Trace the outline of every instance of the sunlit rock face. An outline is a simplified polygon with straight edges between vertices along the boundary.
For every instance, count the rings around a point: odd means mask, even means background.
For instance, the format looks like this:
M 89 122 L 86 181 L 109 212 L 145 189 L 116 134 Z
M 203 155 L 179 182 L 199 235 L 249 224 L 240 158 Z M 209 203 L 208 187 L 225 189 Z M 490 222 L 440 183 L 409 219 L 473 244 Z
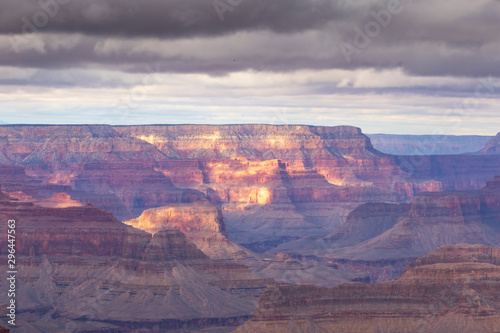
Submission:
M 72 200 L 70 196 L 66 193 L 56 193 L 50 198 L 38 201 L 35 202 L 38 206 L 50 208 L 58 208 L 75 207 L 82 206 L 82 204 L 76 200 Z
M 254 310 L 256 298 L 272 280 L 257 279 L 244 265 L 226 260 L 213 260 L 206 255 L 179 230 L 173 229 L 159 230 L 154 235 L 121 223 L 108 212 L 90 205 L 76 207 L 56 208 L 41 207 L 31 202 L 18 201 L 0 192 L 0 219 L 16 219 L 17 301 L 18 325 L 28 332 L 56 332 L 90 330 L 97 332 L 129 332 L 139 329 L 143 330 L 174 331 L 180 327 L 195 329 L 214 326 L 221 327 L 234 325 L 249 318 Z M 2 283 L 0 287 L 0 307 L 5 308 L 8 301 L 7 294 L 8 284 Z M 7 238 L 0 239 L 0 254 L 7 259 Z M 7 234 L 7 223 L 1 223 L 0 232 Z
M 441 189 L 440 183 L 432 180 L 415 181 L 398 168 L 396 159 L 374 150 L 369 140 L 358 128 L 346 126 L 332 127 L 248 125 L 209 126 L 197 125 L 173 126 L 146 126 L 114 127 L 118 133 L 149 142 L 170 158 L 166 162 L 158 162 L 157 169 L 170 179 L 175 186 L 195 188 L 205 194 L 209 200 L 222 206 L 227 229 L 231 237 L 239 243 L 259 252 L 264 251 L 284 241 L 299 237 L 305 233 L 317 235 L 334 231 L 344 220 L 345 215 L 359 203 L 370 201 L 387 201 L 398 202 L 407 200 L 420 191 L 437 191 Z
M 125 223 L 139 229 L 155 234 L 163 230 L 176 229 L 182 231 L 187 237 L 191 241 L 203 252 L 211 258 L 218 259 L 237 259 L 252 258 L 253 256 L 250 252 L 232 242 L 228 239 L 221 209 L 207 200 L 202 200 L 194 203 L 184 204 L 173 204 L 158 208 L 149 209 L 143 212 L 138 218 L 127 221 Z
M 394 281 L 376 284 L 362 284 L 358 283 L 342 284 L 333 288 L 327 289 L 309 285 L 299 285 L 270 287 L 260 299 L 258 308 L 253 319 L 235 331 L 239 333 L 248 332 L 338 332 L 351 333 L 400 332 L 496 332 L 500 330 L 500 249 L 478 245 L 463 245 L 443 246 L 409 265 L 403 274 Z
M 197 160 L 203 162 L 196 167 L 201 168 L 203 178 L 198 173 L 192 172 L 195 177 L 190 182 L 201 181 L 211 184 L 221 184 L 232 181 L 250 181 L 256 185 L 272 181 L 279 181 L 287 176 L 294 180 L 301 180 L 316 175 L 333 185 L 342 186 L 373 186 L 397 191 L 399 195 L 413 195 L 411 186 L 407 188 L 397 182 L 408 182 L 403 172 L 398 171 L 395 161 L 391 158 L 374 150 L 368 138 L 362 134 L 359 128 L 344 126 L 333 127 L 252 125 L 204 126 L 200 125 L 177 126 L 143 126 L 115 127 L 117 132 L 146 141 L 154 145 L 162 152 L 173 159 L 184 160 Z M 171 179 L 176 184 L 186 182 L 185 171 L 179 180 Z M 391 179 L 401 177 L 393 184 Z M 227 196 L 223 196 L 220 200 L 227 201 Z M 239 200 L 237 196 L 231 200 Z
M 46 186 L 68 186 L 72 192 L 65 191 L 74 199 L 83 203 L 91 202 L 97 206 L 111 211 L 119 218 L 136 217 L 145 209 L 173 202 L 189 202 L 198 200 L 204 196 L 196 190 L 181 190 L 172 185 L 169 179 L 159 172 L 154 170 L 154 164 L 165 157 L 158 149 L 142 140 L 120 135 L 111 126 L 103 125 L 59 126 L 9 126 L 0 128 L 0 160 L 2 164 L 22 166 L 27 175 L 42 182 Z

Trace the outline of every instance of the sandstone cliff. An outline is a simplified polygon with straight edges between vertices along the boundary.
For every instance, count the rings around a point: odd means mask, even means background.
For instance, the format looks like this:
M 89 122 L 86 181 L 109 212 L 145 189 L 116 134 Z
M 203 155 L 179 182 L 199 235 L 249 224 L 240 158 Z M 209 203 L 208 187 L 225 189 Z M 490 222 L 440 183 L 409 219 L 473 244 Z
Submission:
M 206 200 L 202 200 L 194 203 L 186 204 L 174 204 L 158 208 L 149 209 L 143 212 L 139 218 L 124 222 L 134 227 L 148 232 L 154 234 L 162 230 L 175 229 L 182 231 L 187 237 L 191 241 L 203 252 L 211 258 L 218 259 L 241 259 L 255 256 L 251 252 L 239 246 L 228 239 L 225 225 L 223 220 L 222 211 L 220 208 Z
M 345 333 L 406 332 L 439 333 L 498 332 L 500 327 L 500 249 L 478 245 L 456 245 L 442 247 L 409 265 L 405 272 L 395 281 L 376 284 L 343 284 L 330 289 L 324 289 L 309 285 L 299 285 L 271 287 L 261 296 L 258 308 L 253 319 L 235 331 L 239 333 L 246 332 L 341 332 Z

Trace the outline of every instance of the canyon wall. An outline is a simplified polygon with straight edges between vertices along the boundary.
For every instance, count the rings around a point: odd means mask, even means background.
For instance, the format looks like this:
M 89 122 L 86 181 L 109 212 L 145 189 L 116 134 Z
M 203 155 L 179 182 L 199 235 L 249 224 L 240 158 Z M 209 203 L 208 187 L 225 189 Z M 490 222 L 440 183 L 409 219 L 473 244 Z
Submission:
M 5 190 L 14 197 L 47 205 L 55 205 L 63 199 L 54 197 L 68 195 L 67 202 L 93 205 L 111 211 L 119 220 L 133 220 L 150 209 L 193 203 L 207 200 L 221 209 L 228 235 L 231 240 L 255 252 L 276 254 L 276 247 L 308 237 L 322 237 L 337 231 L 352 210 L 363 203 L 378 202 L 397 204 L 410 202 L 418 193 L 478 189 L 500 172 L 500 155 L 474 154 L 467 155 L 399 156 L 385 154 L 374 149 L 370 140 L 359 128 L 347 126 L 327 127 L 292 125 L 182 125 L 126 126 L 93 125 L 71 126 L 19 126 L 0 126 L 0 180 Z
M 363 205 L 354 210 L 349 216 L 346 223 L 335 232 L 321 239 L 321 244 L 300 242 L 287 244 L 287 248 L 278 247 L 275 251 L 284 251 L 293 255 L 312 255 L 341 268 L 359 270 L 369 273 L 373 281 L 390 280 L 399 274 L 401 269 L 410 261 L 428 253 L 440 246 L 464 243 L 494 246 L 500 243 L 500 176 L 488 181 L 486 188 L 477 191 L 422 193 L 417 195 L 410 204 L 395 204 L 376 203 Z
M 263 252 L 283 242 L 299 238 L 305 233 L 320 235 L 332 232 L 343 223 L 347 213 L 361 203 L 372 201 L 402 202 L 408 200 L 421 191 L 440 191 L 441 183 L 431 179 L 415 179 L 400 168 L 395 157 L 378 152 L 359 128 L 344 126 L 335 127 L 250 125 L 231 125 L 119 126 L 97 125 L 67 126 L 12 126 L 0 127 L 0 169 L 5 170 L 15 168 L 26 177 L 9 186 L 8 191 L 19 198 L 30 196 L 37 200 L 45 200 L 57 193 L 64 193 L 84 205 L 88 203 L 110 211 L 122 221 L 139 217 L 145 210 L 178 203 L 190 203 L 204 199 L 221 206 L 230 238 L 258 252 Z
M 273 280 L 256 278 L 246 266 L 232 261 L 210 259 L 178 229 L 158 230 L 154 235 L 121 223 L 108 212 L 90 205 L 76 207 L 56 208 L 41 207 L 33 203 L 16 200 L 2 193 L 0 197 L 0 220 L 16 219 L 16 268 L 18 272 L 16 279 L 16 308 L 20 332 L 49 332 L 89 330 L 96 332 L 107 332 L 112 331 L 129 332 L 136 329 L 170 331 L 208 327 L 222 327 L 236 325 L 249 318 L 254 310 L 256 299 Z M 7 294 L 8 284 L 3 282 L 0 286 L 0 309 L 5 310 L 8 303 Z M 5 263 L 7 256 L 7 238 L 0 240 L 0 253 Z M 1 223 L 0 232 L 7 233 L 7 223 Z
M 261 297 L 254 318 L 234 331 L 238 333 L 249 332 L 342 332 L 346 333 L 409 332 L 435 333 L 496 332 L 500 330 L 500 249 L 478 245 L 464 245 L 444 246 L 412 263 L 399 278 L 394 281 L 376 284 L 350 283 L 327 289 L 309 285 L 276 286 L 268 288 Z

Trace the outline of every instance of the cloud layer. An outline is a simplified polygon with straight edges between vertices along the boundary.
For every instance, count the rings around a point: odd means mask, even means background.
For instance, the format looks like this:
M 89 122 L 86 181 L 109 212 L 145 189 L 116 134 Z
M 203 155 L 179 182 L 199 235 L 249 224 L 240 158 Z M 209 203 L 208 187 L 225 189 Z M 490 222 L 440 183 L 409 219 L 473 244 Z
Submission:
M 162 107 L 180 120 L 188 105 L 220 110 L 184 119 L 201 119 L 205 122 L 236 122 L 243 117 L 224 109 L 227 97 L 240 99 L 242 103 L 230 104 L 235 109 L 293 107 L 297 112 L 288 118 L 288 122 L 300 122 L 309 118 L 301 115 L 314 111 L 318 119 L 324 119 L 324 101 L 350 100 L 344 106 L 346 121 L 361 122 L 348 114 L 368 114 L 382 121 L 404 124 L 414 133 L 413 119 L 426 117 L 425 125 L 439 120 L 432 117 L 433 110 L 454 110 L 465 101 L 473 100 L 476 117 L 468 131 L 478 130 L 487 123 L 489 135 L 500 125 L 493 116 L 499 110 L 496 102 L 500 89 L 500 2 L 492 0 L 445 0 L 437 2 L 428 0 L 383 1 L 367 0 L 214 0 L 0 0 L 0 84 L 9 94 L 0 94 L 1 120 L 15 116 L 2 113 L 22 110 L 24 104 L 13 101 L 28 96 L 39 102 L 32 111 L 53 110 L 60 108 L 50 97 L 56 90 L 77 95 L 87 103 L 84 111 L 90 114 L 110 107 L 86 97 L 91 89 L 101 89 L 105 100 L 119 100 L 124 90 L 130 94 L 151 87 L 175 97 L 167 102 L 149 89 L 135 108 L 146 110 L 151 124 Z M 331 105 L 340 116 L 327 118 L 331 126 L 342 120 L 342 107 Z M 290 96 L 304 96 L 301 100 L 293 99 L 294 105 L 289 104 Z M 425 105 L 425 113 L 418 105 Z M 78 118 L 64 118 L 79 122 Z M 419 131 L 429 131 L 429 126 Z

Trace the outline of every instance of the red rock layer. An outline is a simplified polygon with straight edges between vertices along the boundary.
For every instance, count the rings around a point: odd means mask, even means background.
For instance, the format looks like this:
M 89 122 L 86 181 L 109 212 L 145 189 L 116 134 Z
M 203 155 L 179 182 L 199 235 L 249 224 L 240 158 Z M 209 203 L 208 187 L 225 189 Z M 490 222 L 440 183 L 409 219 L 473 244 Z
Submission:
M 500 249 L 478 245 L 456 245 L 442 247 L 430 254 L 412 263 L 400 277 L 394 281 L 376 284 L 344 284 L 328 289 L 307 285 L 271 287 L 261 297 L 254 318 L 234 332 L 284 332 L 289 331 L 313 333 L 318 332 L 370 333 L 381 332 L 413 332 L 432 333 L 499 332 L 500 325 Z
M 346 126 L 333 127 L 250 125 L 226 125 L 222 126 L 194 125 L 180 125 L 178 126 L 143 126 L 115 127 L 117 132 L 146 141 L 154 145 L 168 157 L 185 161 L 196 160 L 202 162 L 196 165 L 185 162 L 184 166 L 191 166 L 192 179 L 188 180 L 184 171 L 178 180 L 171 179 L 177 184 L 194 183 L 201 180 L 206 184 L 222 184 L 233 181 L 244 183 L 260 184 L 274 181 L 283 182 L 283 175 L 288 181 L 305 182 L 316 179 L 326 179 L 329 184 L 344 186 L 354 185 L 379 188 L 379 194 L 408 197 L 423 189 L 439 189 L 439 183 L 415 184 L 399 170 L 394 159 L 373 149 L 369 139 L 358 128 Z M 318 194 L 313 193 L 316 187 L 308 186 L 307 201 L 329 201 L 336 190 L 331 186 L 322 195 L 321 185 Z M 231 195 L 231 201 L 248 200 L 247 193 Z M 296 193 L 292 191 L 287 196 L 293 200 L 302 201 L 300 191 Z M 281 203 L 284 195 L 279 195 L 275 197 Z M 223 195 L 221 201 L 227 201 L 228 197 Z M 267 161 L 273 161 L 274 165 L 266 165 Z M 342 194 L 338 194 L 341 201 Z
M 433 181 L 415 181 L 398 168 L 396 158 L 375 151 L 369 140 L 358 128 L 346 126 L 333 127 L 248 125 L 207 126 L 202 125 L 173 126 L 133 126 L 115 127 L 116 132 L 151 143 L 168 157 L 168 161 L 157 162 L 157 168 L 177 186 L 195 188 L 201 191 L 213 202 L 222 206 L 226 224 L 232 239 L 256 251 L 263 252 L 280 243 L 298 238 L 307 233 L 317 235 L 330 233 L 343 222 L 342 218 L 331 218 L 343 214 L 348 204 L 379 200 L 397 202 L 404 201 L 423 190 L 440 190 L 440 183 Z
M 189 202 L 198 200 L 204 196 L 199 191 L 178 189 L 160 172 L 155 171 L 155 163 L 166 158 L 158 149 L 144 141 L 118 134 L 111 126 L 103 125 L 59 126 L 7 126 L 0 128 L 0 164 L 22 165 L 27 174 L 41 180 L 44 187 L 48 184 L 68 186 L 74 193 L 62 191 L 71 194 L 72 198 L 84 203 L 90 202 L 102 208 L 110 210 L 119 218 L 138 216 L 144 209 L 174 202 Z
M 139 229 L 155 234 L 160 231 L 174 228 L 183 232 L 187 237 L 191 241 L 203 252 L 211 258 L 224 259 L 239 259 L 253 256 L 250 252 L 230 241 L 227 237 L 226 227 L 224 223 L 221 209 L 207 200 L 202 200 L 194 203 L 184 204 L 174 204 L 158 208 L 149 209 L 143 212 L 140 217 L 126 222 L 125 223 Z

